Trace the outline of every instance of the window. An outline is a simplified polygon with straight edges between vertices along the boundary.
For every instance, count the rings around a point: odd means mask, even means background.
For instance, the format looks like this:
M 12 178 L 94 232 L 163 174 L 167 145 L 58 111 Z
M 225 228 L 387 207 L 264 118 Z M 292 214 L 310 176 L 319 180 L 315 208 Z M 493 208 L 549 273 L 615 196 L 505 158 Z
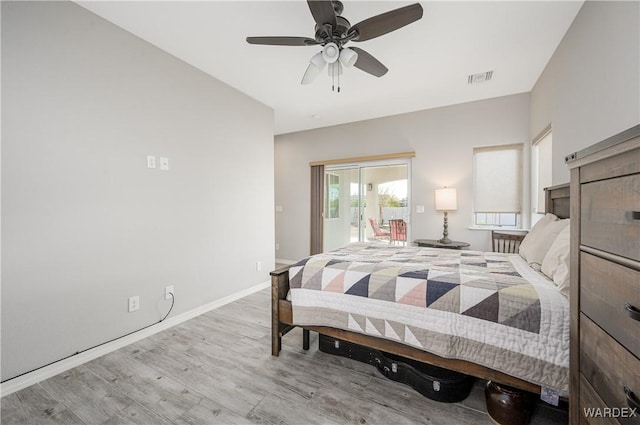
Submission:
M 326 203 L 325 208 L 326 214 L 326 218 L 330 219 L 335 218 L 339 218 L 340 206 L 340 180 L 338 175 L 334 174 L 326 173 L 326 192 L 328 196 L 326 196 Z
M 518 213 L 475 213 L 475 225 L 482 226 L 496 226 L 500 227 L 505 226 L 509 226 L 516 227 L 518 223 Z
M 520 227 L 522 203 L 521 195 L 522 177 L 522 144 L 482 147 L 474 148 L 473 153 L 474 179 L 474 207 L 473 222 L 475 226 L 500 227 Z
M 532 141 L 532 185 L 531 192 L 533 195 L 532 203 L 533 207 L 533 212 L 543 214 L 545 210 L 545 197 L 544 188 L 552 186 L 552 136 L 551 127 L 549 126 L 537 137 Z

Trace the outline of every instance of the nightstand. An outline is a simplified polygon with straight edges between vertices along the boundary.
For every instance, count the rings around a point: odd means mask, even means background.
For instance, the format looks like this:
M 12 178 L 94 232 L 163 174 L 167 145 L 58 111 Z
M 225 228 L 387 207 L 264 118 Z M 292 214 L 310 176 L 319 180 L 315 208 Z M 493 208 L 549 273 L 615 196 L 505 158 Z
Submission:
M 412 242 L 420 247 L 446 248 L 453 249 L 457 249 L 459 250 L 466 247 L 468 247 L 471 245 L 469 243 L 458 241 L 453 241 L 447 244 L 442 243 L 437 240 L 425 239 L 417 239 Z

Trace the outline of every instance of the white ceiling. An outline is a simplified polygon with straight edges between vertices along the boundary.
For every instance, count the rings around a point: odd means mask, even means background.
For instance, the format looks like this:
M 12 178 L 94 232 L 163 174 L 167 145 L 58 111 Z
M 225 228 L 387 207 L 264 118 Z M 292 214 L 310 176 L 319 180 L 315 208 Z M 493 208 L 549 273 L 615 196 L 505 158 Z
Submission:
M 280 134 L 530 91 L 581 7 L 584 1 L 499 1 L 493 2 L 423 1 L 424 17 L 417 22 L 381 37 L 360 43 L 349 43 L 366 50 L 390 69 L 384 77 L 376 78 L 355 68 L 347 69 L 341 77 L 341 93 L 331 92 L 331 79 L 325 72 L 311 85 L 301 85 L 300 81 L 311 56 L 320 50 L 319 46 L 297 47 L 248 45 L 245 36 L 285 35 L 313 37 L 314 22 L 305 1 L 264 1 L 79 1 L 82 6 L 274 109 L 275 113 L 275 134 Z M 353 24 L 377 14 L 412 3 L 404 1 L 370 1 L 344 0 L 344 16 Z M 467 84 L 468 74 L 494 70 L 492 81 L 476 85 Z

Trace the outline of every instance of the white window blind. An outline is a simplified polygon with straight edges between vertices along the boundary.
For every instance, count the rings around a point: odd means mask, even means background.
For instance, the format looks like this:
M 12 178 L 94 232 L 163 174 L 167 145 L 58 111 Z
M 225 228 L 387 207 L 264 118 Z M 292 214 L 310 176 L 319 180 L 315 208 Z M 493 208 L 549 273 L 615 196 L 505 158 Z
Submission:
M 474 212 L 493 213 L 521 213 L 522 154 L 523 144 L 474 148 Z
M 545 197 L 544 188 L 552 186 L 552 134 L 550 128 L 541 136 L 532 142 L 532 158 L 534 162 L 533 166 L 534 176 L 533 182 L 534 186 L 532 191 L 536 197 L 534 204 L 536 213 L 544 213 L 545 209 Z

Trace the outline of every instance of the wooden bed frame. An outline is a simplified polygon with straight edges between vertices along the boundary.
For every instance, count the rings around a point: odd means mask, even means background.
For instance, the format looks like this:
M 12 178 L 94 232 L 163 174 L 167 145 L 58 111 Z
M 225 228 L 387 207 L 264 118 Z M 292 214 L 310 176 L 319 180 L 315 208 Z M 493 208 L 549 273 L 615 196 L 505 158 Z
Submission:
M 303 349 L 309 349 L 309 331 L 314 331 L 329 336 L 373 348 L 379 350 L 462 373 L 486 380 L 490 380 L 524 390 L 539 394 L 541 390 L 540 386 L 489 368 L 467 361 L 444 358 L 401 343 L 340 329 L 322 326 L 304 326 L 303 331 Z M 289 265 L 271 272 L 272 292 L 272 356 L 278 356 L 281 349 L 281 338 L 287 333 L 294 328 L 292 317 L 292 303 L 286 299 L 289 288 Z M 569 184 L 563 184 L 545 189 L 546 193 L 546 212 L 553 213 L 561 218 L 569 218 Z

